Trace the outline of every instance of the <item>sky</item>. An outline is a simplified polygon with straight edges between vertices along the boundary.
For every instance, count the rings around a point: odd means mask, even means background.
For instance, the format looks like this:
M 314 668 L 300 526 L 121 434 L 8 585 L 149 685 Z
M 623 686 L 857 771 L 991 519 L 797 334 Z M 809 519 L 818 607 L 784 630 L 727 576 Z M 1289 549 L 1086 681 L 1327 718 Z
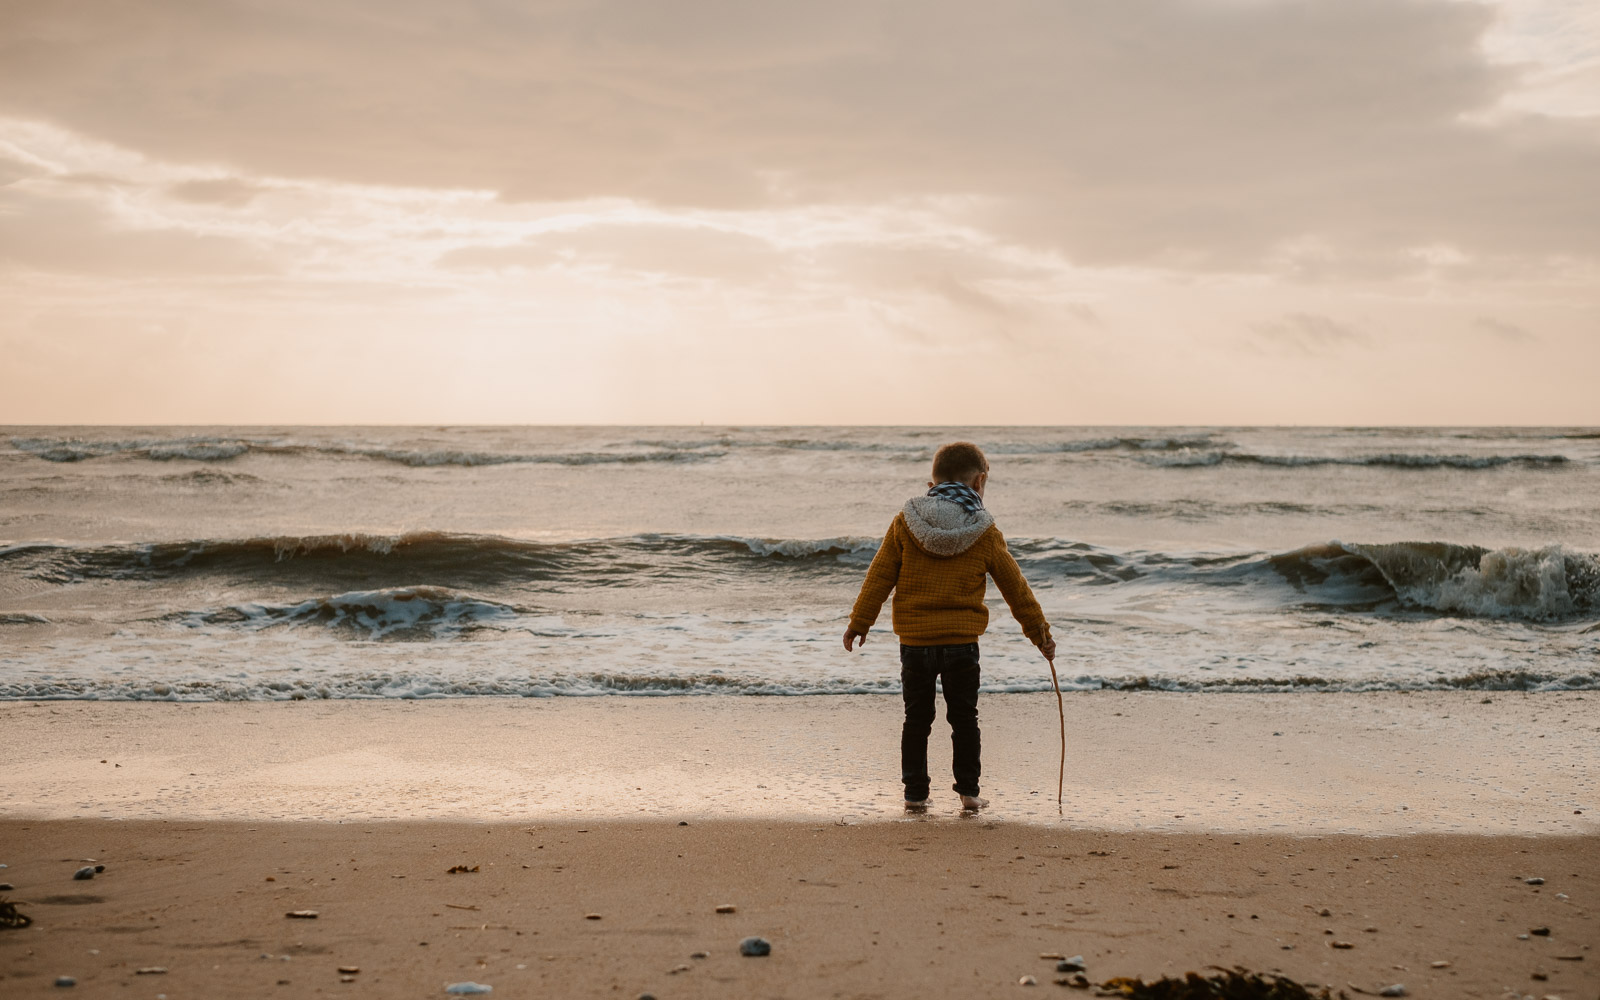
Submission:
M 0 424 L 468 423 L 957 424 L 1600 424 L 1600 5 L 1590 0 L 808 0 L 804 2 L 558 0 L 2 0 L 0 21 Z

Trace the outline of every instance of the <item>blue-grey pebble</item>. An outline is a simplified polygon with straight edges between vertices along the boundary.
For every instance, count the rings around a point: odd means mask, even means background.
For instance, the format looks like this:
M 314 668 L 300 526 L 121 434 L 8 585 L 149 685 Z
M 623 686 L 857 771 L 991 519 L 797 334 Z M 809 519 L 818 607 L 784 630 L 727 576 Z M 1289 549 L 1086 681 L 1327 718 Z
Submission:
M 96 866 L 87 866 L 77 870 L 72 877 L 76 880 L 85 880 L 92 879 L 96 874 Z
M 743 956 L 752 957 L 768 956 L 771 951 L 771 944 L 766 939 L 753 935 L 742 940 L 739 946 L 740 952 Z
M 76 985 L 76 981 L 74 977 L 68 976 L 58 976 L 53 984 L 57 987 L 72 987 Z

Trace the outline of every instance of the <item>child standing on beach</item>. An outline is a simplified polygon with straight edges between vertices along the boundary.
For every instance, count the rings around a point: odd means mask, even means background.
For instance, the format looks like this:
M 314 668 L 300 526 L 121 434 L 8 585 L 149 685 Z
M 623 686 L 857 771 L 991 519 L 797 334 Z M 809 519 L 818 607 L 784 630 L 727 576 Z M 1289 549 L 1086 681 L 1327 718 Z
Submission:
M 980 797 L 981 749 L 978 721 L 979 658 L 978 639 L 987 627 L 988 611 L 984 601 L 987 576 L 992 576 L 1023 631 L 1047 659 L 1053 661 L 1056 647 L 1043 612 L 982 500 L 990 468 L 982 451 L 969 441 L 944 444 L 935 454 L 928 494 L 911 498 L 895 517 L 869 569 L 842 640 L 847 651 L 861 643 L 893 590 L 892 627 L 899 639 L 905 715 L 900 746 L 906 808 L 919 811 L 928 806 L 927 742 L 935 715 L 935 680 L 942 677 L 947 719 L 952 729 L 954 788 L 965 810 L 979 810 L 988 803 Z

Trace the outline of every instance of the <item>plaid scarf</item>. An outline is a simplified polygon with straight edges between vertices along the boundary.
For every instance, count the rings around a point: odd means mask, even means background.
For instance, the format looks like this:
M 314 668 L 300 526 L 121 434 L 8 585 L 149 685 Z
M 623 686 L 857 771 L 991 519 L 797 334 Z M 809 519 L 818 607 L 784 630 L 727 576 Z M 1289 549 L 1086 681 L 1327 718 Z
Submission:
M 947 481 L 936 485 L 929 489 L 927 495 L 940 498 L 957 504 L 970 514 L 976 514 L 983 509 L 983 502 L 980 496 L 969 486 L 963 483 L 952 481 Z

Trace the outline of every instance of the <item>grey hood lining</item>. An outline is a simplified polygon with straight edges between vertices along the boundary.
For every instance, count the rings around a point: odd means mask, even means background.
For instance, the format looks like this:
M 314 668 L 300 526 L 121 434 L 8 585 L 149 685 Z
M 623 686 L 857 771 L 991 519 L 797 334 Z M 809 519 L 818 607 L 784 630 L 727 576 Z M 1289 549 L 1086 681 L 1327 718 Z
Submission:
M 994 523 L 994 517 L 986 510 L 970 513 L 957 503 L 938 497 L 922 495 L 909 499 L 904 506 L 902 512 L 908 528 L 917 542 L 930 554 L 938 556 L 955 556 L 971 548 Z

